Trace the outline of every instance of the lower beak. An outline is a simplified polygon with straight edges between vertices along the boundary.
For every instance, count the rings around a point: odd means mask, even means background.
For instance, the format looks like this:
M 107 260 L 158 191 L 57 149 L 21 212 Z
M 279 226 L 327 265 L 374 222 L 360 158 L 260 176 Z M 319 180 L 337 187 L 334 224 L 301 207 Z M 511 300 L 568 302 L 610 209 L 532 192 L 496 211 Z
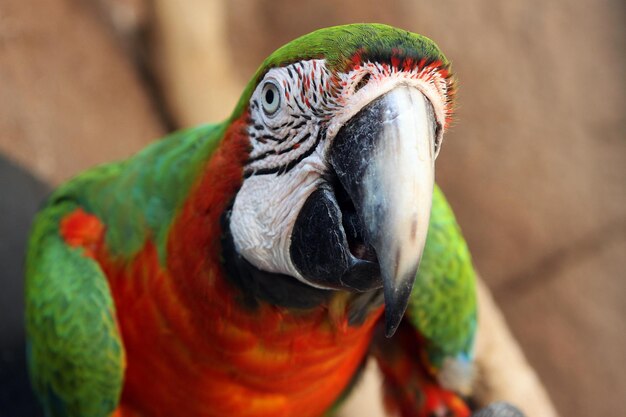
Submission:
M 433 193 L 436 131 L 436 122 L 433 109 L 430 103 L 420 91 L 412 87 L 401 85 L 372 101 L 342 127 L 333 140 L 329 155 L 330 161 L 339 181 L 352 201 L 356 214 L 362 226 L 365 244 L 374 248 L 379 266 L 384 291 L 386 334 L 389 338 L 394 334 L 405 312 L 426 241 Z

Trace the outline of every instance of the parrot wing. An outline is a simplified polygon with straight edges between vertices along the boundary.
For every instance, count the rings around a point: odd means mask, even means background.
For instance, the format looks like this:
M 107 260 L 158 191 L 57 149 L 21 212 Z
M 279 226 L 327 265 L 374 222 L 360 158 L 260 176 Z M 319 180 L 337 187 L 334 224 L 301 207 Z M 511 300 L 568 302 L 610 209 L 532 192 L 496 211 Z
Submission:
M 125 363 L 123 345 L 116 322 L 115 309 L 105 276 L 99 265 L 90 256 L 86 247 L 73 247 L 61 234 L 61 223 L 70 215 L 78 213 L 83 216 L 83 222 L 78 221 L 75 225 L 87 237 L 100 227 L 96 217 L 85 214 L 76 204 L 70 201 L 60 201 L 43 210 L 35 220 L 30 242 L 26 270 L 26 307 L 27 353 L 32 384 L 43 404 L 47 416 L 109 416 L 117 407 L 122 387 Z
M 477 324 L 476 309 L 475 273 L 468 248 L 457 223 L 453 212 L 440 189 L 435 186 L 429 229 L 425 248 L 406 314 L 406 318 L 425 340 L 428 364 L 439 371 L 449 359 L 468 364 L 472 361 L 474 341 Z
M 469 252 L 453 213 L 440 189 L 435 186 L 429 229 L 425 249 L 406 313 L 395 335 L 389 340 L 379 331 L 372 349 L 384 377 L 384 395 L 386 407 L 404 416 L 420 416 L 441 415 L 442 410 L 455 417 L 469 417 L 469 410 L 457 393 L 468 394 L 473 374 L 472 364 L 476 319 L 475 274 Z

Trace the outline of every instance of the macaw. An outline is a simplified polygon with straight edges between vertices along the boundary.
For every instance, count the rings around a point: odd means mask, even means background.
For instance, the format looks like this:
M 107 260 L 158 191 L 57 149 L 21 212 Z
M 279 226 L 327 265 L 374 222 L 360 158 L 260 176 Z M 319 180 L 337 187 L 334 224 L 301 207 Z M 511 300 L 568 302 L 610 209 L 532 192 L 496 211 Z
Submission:
M 468 249 L 446 199 L 434 181 L 434 164 L 452 116 L 455 85 L 449 62 L 431 39 L 383 24 L 354 24 L 318 30 L 284 45 L 269 56 L 252 77 L 230 117 L 222 123 L 205 125 L 171 134 L 127 160 L 90 169 L 55 190 L 34 221 L 27 254 L 26 279 L 27 358 L 32 384 L 47 416 L 140 417 L 163 416 L 320 416 L 333 414 L 355 384 L 367 358 L 374 356 L 383 376 L 386 408 L 404 416 L 468 416 L 470 412 L 463 398 L 471 383 L 476 316 L 475 275 Z

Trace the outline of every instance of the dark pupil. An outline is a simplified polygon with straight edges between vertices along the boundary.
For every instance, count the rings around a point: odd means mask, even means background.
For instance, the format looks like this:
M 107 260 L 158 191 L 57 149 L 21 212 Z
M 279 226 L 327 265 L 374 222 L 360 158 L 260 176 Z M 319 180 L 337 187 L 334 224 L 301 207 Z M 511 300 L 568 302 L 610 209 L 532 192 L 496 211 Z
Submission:
M 272 89 L 268 89 L 265 94 L 265 99 L 268 104 L 272 104 L 274 100 L 274 92 Z

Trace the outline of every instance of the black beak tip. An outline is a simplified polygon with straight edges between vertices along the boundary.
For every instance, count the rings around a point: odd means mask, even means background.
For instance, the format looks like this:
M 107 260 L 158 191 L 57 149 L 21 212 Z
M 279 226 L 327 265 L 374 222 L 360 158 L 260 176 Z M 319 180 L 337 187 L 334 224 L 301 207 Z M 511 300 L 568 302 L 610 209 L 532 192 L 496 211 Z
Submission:
M 385 291 L 385 334 L 387 338 L 391 338 L 395 333 L 401 322 L 408 304 L 411 291 L 411 286 L 410 286 L 402 291 L 400 291 L 390 295 L 391 291 Z
M 385 336 L 390 339 L 395 333 L 399 325 L 403 315 L 396 315 L 390 314 L 386 309 L 385 314 Z

